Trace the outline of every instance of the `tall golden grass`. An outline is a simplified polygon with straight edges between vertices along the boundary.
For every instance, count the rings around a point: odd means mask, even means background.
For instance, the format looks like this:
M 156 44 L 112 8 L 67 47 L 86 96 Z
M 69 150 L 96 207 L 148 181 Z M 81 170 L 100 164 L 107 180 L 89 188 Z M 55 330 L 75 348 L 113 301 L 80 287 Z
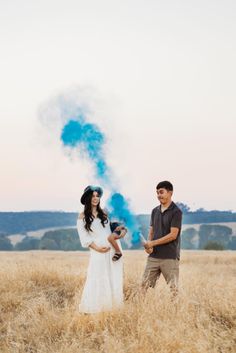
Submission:
M 0 324 L 0 352 L 23 353 L 27 352 L 34 353 L 92 353 L 96 352 L 111 353 L 158 353 L 191 353 L 204 352 L 215 353 L 236 352 L 236 252 L 204 252 L 182 251 L 180 270 L 180 291 L 176 301 L 172 301 L 169 289 L 162 277 L 155 289 L 149 289 L 145 297 L 140 296 L 138 291 L 147 255 L 141 251 L 126 251 L 124 255 L 124 290 L 126 301 L 122 310 L 92 315 L 80 314 L 77 309 L 85 279 L 89 254 L 80 252 L 29 251 L 31 252 L 1 252 L 0 303 L 1 307 Z

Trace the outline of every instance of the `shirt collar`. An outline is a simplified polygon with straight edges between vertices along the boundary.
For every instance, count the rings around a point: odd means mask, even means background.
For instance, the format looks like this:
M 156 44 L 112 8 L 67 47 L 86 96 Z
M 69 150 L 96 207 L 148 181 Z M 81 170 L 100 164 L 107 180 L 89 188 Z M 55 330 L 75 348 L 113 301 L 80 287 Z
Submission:
M 173 201 L 172 201 L 168 208 L 164 210 L 164 212 L 173 208 L 174 208 L 175 204 Z M 160 212 L 161 212 L 161 203 L 158 207 Z

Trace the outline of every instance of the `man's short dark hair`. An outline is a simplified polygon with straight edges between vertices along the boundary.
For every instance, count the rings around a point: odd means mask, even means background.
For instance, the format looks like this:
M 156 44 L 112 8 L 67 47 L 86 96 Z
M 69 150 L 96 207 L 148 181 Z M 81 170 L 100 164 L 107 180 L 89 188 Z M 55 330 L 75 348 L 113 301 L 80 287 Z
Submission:
M 161 188 L 163 188 L 167 190 L 168 191 L 173 191 L 173 185 L 168 181 L 161 181 L 163 182 L 159 182 L 156 187 L 157 190 Z

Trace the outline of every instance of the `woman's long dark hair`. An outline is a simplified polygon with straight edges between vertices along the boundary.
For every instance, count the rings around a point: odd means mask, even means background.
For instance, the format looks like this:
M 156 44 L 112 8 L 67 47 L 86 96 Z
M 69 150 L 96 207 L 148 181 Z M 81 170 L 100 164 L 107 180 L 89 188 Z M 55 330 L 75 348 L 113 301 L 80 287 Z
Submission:
M 89 193 L 85 201 L 84 212 L 85 228 L 88 232 L 91 231 L 92 233 L 91 225 L 94 219 L 94 217 L 92 213 L 92 207 L 91 202 L 93 194 L 94 193 Z M 101 224 L 102 224 L 104 228 L 106 226 L 104 225 L 108 223 L 108 217 L 106 213 L 104 212 L 100 206 L 100 201 L 97 206 L 97 211 L 98 213 L 97 217 L 101 220 Z

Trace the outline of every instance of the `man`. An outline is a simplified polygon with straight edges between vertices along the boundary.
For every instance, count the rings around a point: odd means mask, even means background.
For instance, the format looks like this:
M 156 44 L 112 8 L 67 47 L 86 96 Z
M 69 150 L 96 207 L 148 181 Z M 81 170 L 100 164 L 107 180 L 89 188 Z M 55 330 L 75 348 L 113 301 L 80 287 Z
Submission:
M 148 236 L 148 241 L 144 244 L 145 250 L 149 254 L 146 266 L 143 276 L 142 287 L 145 291 L 149 287 L 155 287 L 156 282 L 162 273 L 166 281 L 170 286 L 172 293 L 176 296 L 178 289 L 179 271 L 180 249 L 180 236 L 182 220 L 182 212 L 172 200 L 173 186 L 169 181 L 162 181 L 156 186 L 157 197 L 161 204 L 153 209 L 151 215 L 150 228 Z

